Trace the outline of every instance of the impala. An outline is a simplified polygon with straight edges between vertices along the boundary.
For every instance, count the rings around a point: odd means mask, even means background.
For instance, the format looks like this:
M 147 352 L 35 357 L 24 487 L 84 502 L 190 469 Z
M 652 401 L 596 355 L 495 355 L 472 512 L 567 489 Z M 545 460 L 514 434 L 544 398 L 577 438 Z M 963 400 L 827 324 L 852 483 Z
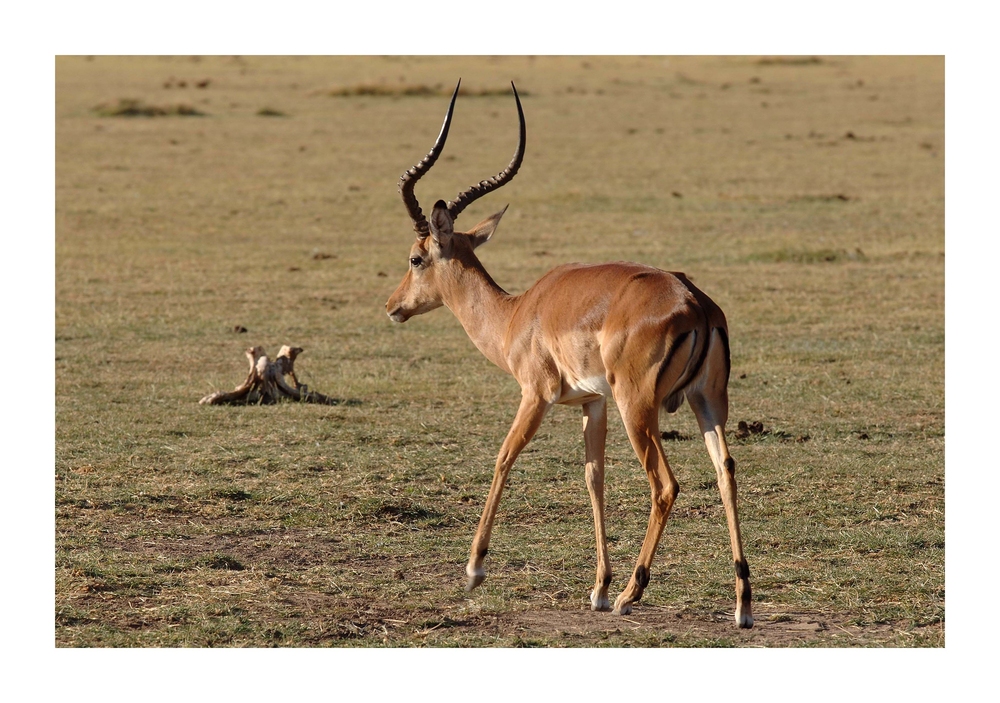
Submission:
M 686 398 L 694 412 L 715 469 L 727 520 L 736 575 L 736 624 L 752 628 L 751 587 L 740 534 L 734 461 L 726 443 L 730 357 L 726 319 L 721 309 L 682 273 L 670 273 L 637 263 L 571 264 L 555 267 L 521 295 L 509 295 L 489 276 L 474 251 L 492 237 L 507 207 L 464 232 L 454 230 L 454 221 L 469 204 L 513 179 L 523 160 L 526 130 L 522 106 L 512 82 L 520 124 L 518 145 L 510 164 L 495 177 L 468 188 L 448 204 L 438 199 L 427 219 L 414 196 L 414 186 L 440 156 L 448 134 L 459 89 L 455 89 L 438 138 L 424 159 L 400 176 L 399 190 L 416 232 L 407 273 L 385 306 L 389 318 L 400 323 L 444 305 L 454 313 L 475 346 L 492 362 L 514 377 L 521 387 L 521 400 L 514 421 L 500 449 L 487 499 L 471 548 L 466 591 L 478 587 L 486 577 L 484 563 L 501 495 L 513 463 L 536 432 L 548 410 L 555 404 L 582 406 L 586 484 L 591 498 L 596 536 L 597 566 L 595 586 L 589 595 L 592 611 L 612 610 L 608 594 L 612 578 L 605 531 L 604 468 L 608 396 L 617 404 L 631 443 L 646 472 L 651 490 L 651 512 L 637 563 L 626 586 L 614 602 L 614 614 L 627 615 L 649 584 L 652 559 L 679 489 L 661 445 L 658 426 L 660 407 L 673 414 Z

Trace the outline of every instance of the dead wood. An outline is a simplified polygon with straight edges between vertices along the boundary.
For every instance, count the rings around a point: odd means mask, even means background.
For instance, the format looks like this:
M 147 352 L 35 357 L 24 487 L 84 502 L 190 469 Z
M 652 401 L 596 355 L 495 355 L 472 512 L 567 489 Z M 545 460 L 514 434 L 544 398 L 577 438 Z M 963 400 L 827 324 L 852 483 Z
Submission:
M 283 345 L 275 359 L 271 361 L 262 346 L 249 347 L 245 352 L 249 362 L 250 368 L 245 381 L 231 392 L 216 392 L 202 398 L 199 404 L 271 404 L 283 399 L 305 402 L 333 405 L 338 404 L 342 401 L 308 389 L 306 385 L 299 383 L 294 371 L 294 363 L 297 356 L 303 352 L 302 348 Z M 293 385 L 289 385 L 284 377 L 289 376 Z

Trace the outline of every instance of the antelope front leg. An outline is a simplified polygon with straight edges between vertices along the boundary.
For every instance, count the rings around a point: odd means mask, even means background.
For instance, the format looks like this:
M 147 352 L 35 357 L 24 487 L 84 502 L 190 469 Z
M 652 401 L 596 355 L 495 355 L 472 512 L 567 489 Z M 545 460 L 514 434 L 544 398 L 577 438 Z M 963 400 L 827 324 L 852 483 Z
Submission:
M 551 404 L 535 394 L 522 392 L 522 399 L 513 423 L 502 445 L 496 464 L 493 479 L 484 509 L 471 548 L 470 558 L 466 568 L 468 579 L 465 591 L 471 591 L 485 580 L 486 574 L 483 564 L 488 550 L 493 523 L 510 469 L 520 453 L 536 432 Z
M 583 422 L 585 446 L 586 474 L 586 482 L 593 510 L 595 529 L 597 556 L 597 568 L 595 585 L 590 595 L 591 609 L 595 611 L 605 611 L 612 610 L 608 592 L 612 577 L 605 530 L 604 473 L 605 448 L 607 429 L 607 420 L 606 399 L 602 398 L 583 405 Z

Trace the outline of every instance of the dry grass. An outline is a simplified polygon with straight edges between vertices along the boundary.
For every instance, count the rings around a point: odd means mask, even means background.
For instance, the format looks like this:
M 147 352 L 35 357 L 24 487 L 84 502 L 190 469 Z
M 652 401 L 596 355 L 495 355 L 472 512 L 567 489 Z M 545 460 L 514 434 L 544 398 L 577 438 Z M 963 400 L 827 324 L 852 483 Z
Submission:
M 816 56 L 804 57 L 788 57 L 781 56 L 777 57 L 763 57 L 758 60 L 757 64 L 763 66 L 798 66 L 819 65 L 823 63 L 822 59 Z
M 116 102 L 102 103 L 94 107 L 93 111 L 98 115 L 104 117 L 147 117 L 170 116 L 206 116 L 204 112 L 198 110 L 191 105 L 182 103 L 169 105 L 155 105 L 147 104 L 140 100 L 132 99 L 120 99 Z
M 944 204 L 943 59 L 832 57 L 799 63 L 747 57 L 255 58 L 57 58 L 55 637 L 58 646 L 743 646 L 942 646 L 944 641 Z M 503 94 L 459 103 L 446 152 L 416 191 L 424 204 L 448 197 L 505 166 L 516 142 L 516 114 L 508 83 L 517 82 L 528 124 L 527 160 L 515 181 L 462 214 L 469 225 L 511 202 L 501 228 L 481 256 L 495 279 L 512 292 L 522 291 L 557 262 L 629 259 L 687 273 L 728 312 L 733 350 L 731 433 L 740 421 L 766 429 L 733 442 L 758 624 L 751 632 L 735 631 L 728 537 L 712 470 L 688 408 L 662 422 L 678 439 L 665 443 L 682 491 L 653 565 L 651 584 L 628 622 L 585 609 L 594 569 L 592 524 L 583 477 L 579 410 L 557 407 L 513 470 L 487 562 L 490 577 L 475 594 L 463 593 L 463 567 L 500 444 L 517 404 L 518 386 L 479 355 L 446 309 L 393 326 L 382 307 L 405 270 L 411 229 L 395 188 L 400 173 L 424 156 L 439 128 L 447 99 L 324 98 L 328 85 L 452 85 L 459 75 L 471 86 L 505 86 Z M 296 364 L 301 382 L 352 402 L 336 406 L 205 407 L 197 399 L 243 379 L 245 346 L 283 343 L 309 350 Z M 608 450 L 608 516 L 615 589 L 632 569 L 648 513 L 648 487 L 616 416 L 611 416 Z M 203 120 L 108 120 L 91 109 L 125 95 L 156 106 L 195 70 L 205 89 L 189 92 Z M 257 119 L 261 104 L 289 117 Z
M 351 97 L 366 96 L 389 97 L 449 97 L 453 94 L 454 88 L 449 88 L 440 83 L 431 86 L 424 84 L 403 84 L 369 83 L 326 89 L 312 93 L 334 97 Z M 511 94 L 510 87 L 498 88 L 478 88 L 460 87 L 459 95 L 465 97 L 488 97 Z M 523 96 L 527 94 L 519 91 L 519 95 Z

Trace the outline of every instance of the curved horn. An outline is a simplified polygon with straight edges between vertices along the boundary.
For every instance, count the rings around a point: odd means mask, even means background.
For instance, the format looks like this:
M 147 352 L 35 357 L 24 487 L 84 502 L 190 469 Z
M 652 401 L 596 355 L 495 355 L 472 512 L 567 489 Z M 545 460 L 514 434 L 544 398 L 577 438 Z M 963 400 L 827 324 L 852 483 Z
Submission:
M 414 223 L 414 229 L 420 239 L 429 235 L 429 225 L 414 194 L 414 187 L 416 183 L 433 165 L 439 157 L 447 138 L 461 79 L 459 79 L 453 95 L 440 132 L 435 143 L 424 159 L 401 175 L 398 188 L 409 215 Z
M 502 186 L 514 177 L 522 163 L 525 147 L 526 133 L 525 122 L 522 108 L 516 88 L 513 82 L 511 83 L 517 106 L 520 126 L 518 146 L 510 163 L 503 171 L 492 178 L 482 181 L 459 194 L 454 201 L 448 203 L 448 210 L 454 220 L 471 203 L 483 196 Z

